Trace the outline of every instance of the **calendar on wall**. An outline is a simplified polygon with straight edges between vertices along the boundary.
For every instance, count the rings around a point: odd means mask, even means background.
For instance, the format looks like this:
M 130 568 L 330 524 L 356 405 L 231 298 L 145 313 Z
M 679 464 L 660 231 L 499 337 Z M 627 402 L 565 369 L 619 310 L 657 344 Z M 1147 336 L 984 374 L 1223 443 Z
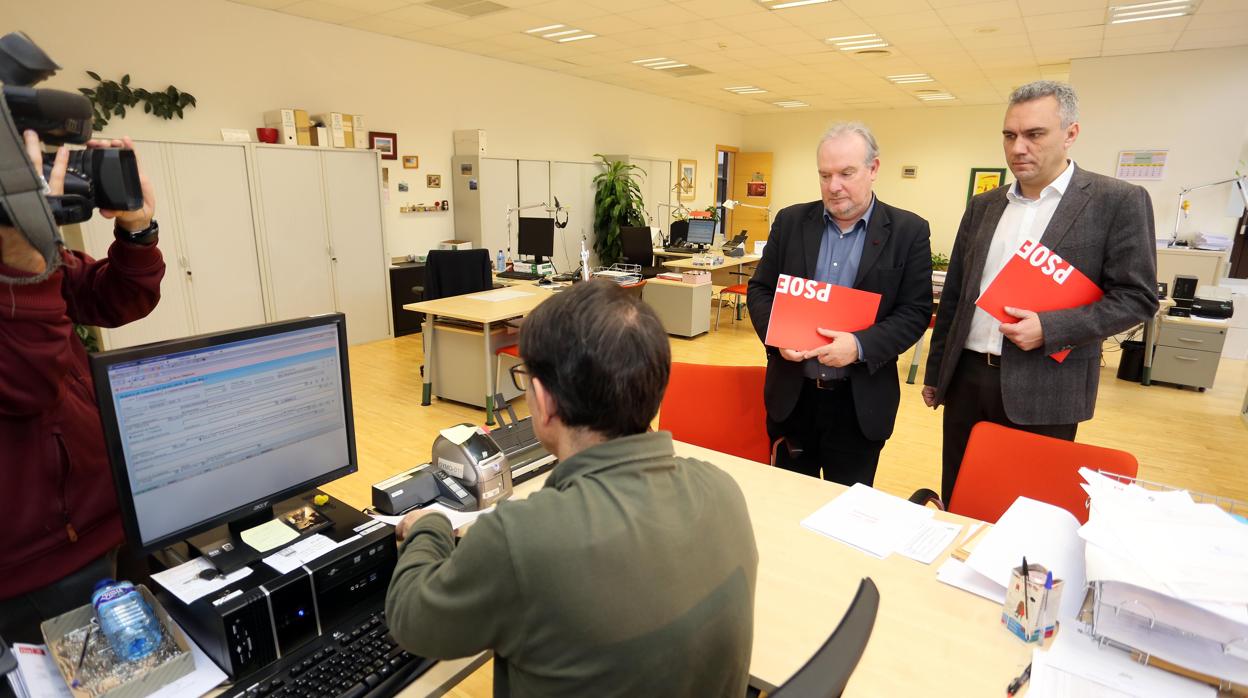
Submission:
M 1125 180 L 1159 180 L 1163 179 L 1168 150 L 1125 150 L 1119 151 L 1116 173 L 1117 178 Z

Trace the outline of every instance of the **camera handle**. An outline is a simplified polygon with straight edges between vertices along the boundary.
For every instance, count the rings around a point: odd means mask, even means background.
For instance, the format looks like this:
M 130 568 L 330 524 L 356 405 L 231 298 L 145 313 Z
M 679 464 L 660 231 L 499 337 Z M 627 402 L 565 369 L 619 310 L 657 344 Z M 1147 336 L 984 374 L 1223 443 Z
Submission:
M 46 261 L 46 270 L 37 276 L 13 278 L 0 274 L 0 282 L 18 285 L 38 283 L 46 279 L 58 268 L 60 261 L 60 249 L 64 243 L 50 206 L 44 194 L 45 183 L 27 156 L 24 140 L 18 130 L 2 93 L 0 91 L 0 209 L 6 219 L 26 237 Z

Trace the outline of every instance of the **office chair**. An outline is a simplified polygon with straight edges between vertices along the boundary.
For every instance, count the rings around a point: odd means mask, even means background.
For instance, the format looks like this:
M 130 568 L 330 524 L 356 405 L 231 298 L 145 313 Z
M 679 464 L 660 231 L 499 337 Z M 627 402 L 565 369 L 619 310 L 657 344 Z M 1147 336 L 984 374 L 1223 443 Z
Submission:
M 652 236 L 649 228 L 635 227 L 621 227 L 620 232 L 624 262 L 640 266 L 643 280 L 652 278 L 664 270 L 654 265 Z
M 980 422 L 973 427 L 948 506 L 950 512 L 995 523 L 1020 495 L 1067 509 L 1082 524 L 1088 520 L 1088 497 L 1080 486 L 1079 468 L 1084 466 L 1134 478 L 1138 471 L 1138 461 L 1132 454 L 1119 450 L 1067 441 L 1023 431 L 988 422 Z M 941 509 L 946 508 L 936 493 L 928 489 L 919 489 L 909 500 L 919 504 L 935 503 Z
M 878 589 L 870 577 L 862 579 L 852 602 L 837 627 L 814 655 L 787 681 L 773 693 L 769 694 L 769 698 L 834 698 L 841 696 L 869 641 L 877 614 L 880 598 Z
M 674 439 L 766 464 L 771 464 L 772 445 L 767 434 L 763 390 L 766 368 L 761 366 L 714 366 L 673 362 L 668 386 L 660 408 L 658 429 L 672 432 Z
M 421 295 L 421 300 L 432 300 L 488 290 L 493 286 L 492 270 L 488 249 L 473 249 L 471 250 L 431 250 L 426 257 L 424 287 L 414 287 Z

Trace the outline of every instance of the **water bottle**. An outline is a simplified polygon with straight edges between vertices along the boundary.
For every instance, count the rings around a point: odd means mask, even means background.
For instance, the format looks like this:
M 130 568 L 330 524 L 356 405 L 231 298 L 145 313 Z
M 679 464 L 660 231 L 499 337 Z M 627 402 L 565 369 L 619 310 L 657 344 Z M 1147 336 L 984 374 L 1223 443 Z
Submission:
M 121 661 L 131 661 L 143 658 L 157 649 L 162 637 L 160 626 L 151 608 L 138 590 L 128 581 L 116 581 L 112 579 L 102 579 L 95 586 L 92 596 L 92 604 L 102 632 Z
M 504 271 L 505 267 L 505 260 L 504 253 L 502 249 L 500 249 L 497 254 L 496 263 L 496 271 L 500 272 Z

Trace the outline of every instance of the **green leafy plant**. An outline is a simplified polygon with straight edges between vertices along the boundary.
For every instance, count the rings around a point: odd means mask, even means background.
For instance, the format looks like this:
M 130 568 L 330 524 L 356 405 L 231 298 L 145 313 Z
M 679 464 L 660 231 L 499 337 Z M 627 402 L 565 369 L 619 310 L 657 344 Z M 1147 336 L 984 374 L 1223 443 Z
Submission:
M 104 129 L 113 116 L 124 118 L 128 110 L 142 102 L 144 111 L 164 119 L 184 118 L 184 109 L 197 107 L 197 101 L 194 96 L 171 85 L 160 91 L 152 92 L 142 88 L 132 88 L 130 74 L 123 75 L 120 81 L 104 80 L 99 74 L 89 70 L 86 74 L 98 83 L 94 88 L 78 88 L 91 101 L 93 109 L 93 128 L 98 131 Z
M 710 214 L 710 218 L 715 221 L 718 222 L 720 218 L 720 208 L 714 205 L 710 205 L 705 208 L 704 211 Z
M 618 262 L 623 257 L 620 227 L 645 226 L 644 202 L 634 172 L 646 173 L 639 166 L 619 161 L 610 161 L 602 154 L 595 154 L 602 162 L 604 170 L 594 178 L 595 191 L 594 208 L 594 228 L 596 235 L 594 247 L 601 264 L 608 265 Z
M 934 271 L 943 271 L 948 269 L 950 260 L 948 256 L 942 253 L 934 252 L 931 255 L 931 263 Z

